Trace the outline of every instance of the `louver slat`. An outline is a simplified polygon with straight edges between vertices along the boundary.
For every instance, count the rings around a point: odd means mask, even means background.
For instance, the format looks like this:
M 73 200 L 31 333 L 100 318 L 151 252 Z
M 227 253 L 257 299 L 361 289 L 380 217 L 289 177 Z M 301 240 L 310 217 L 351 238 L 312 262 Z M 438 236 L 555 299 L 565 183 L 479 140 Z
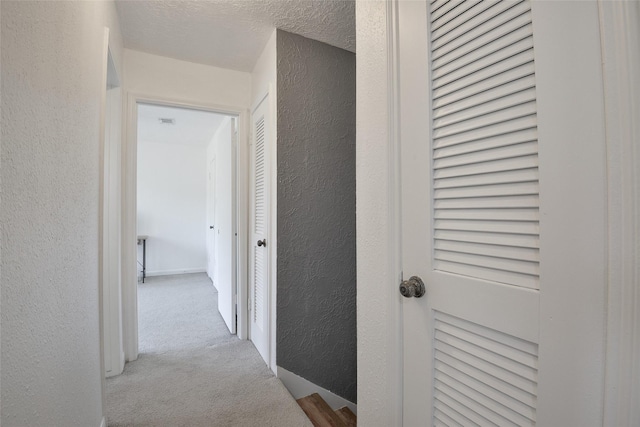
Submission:
M 482 220 L 478 221 L 472 220 L 445 220 L 439 219 L 435 221 L 434 228 L 437 230 L 461 230 L 481 232 L 507 234 L 515 234 L 538 235 L 538 226 L 537 222 L 531 221 L 512 221 Z
M 502 414 L 509 414 L 505 416 L 513 420 L 515 418 L 518 425 L 534 425 L 531 419 L 535 419 L 535 410 L 529 406 L 513 398 L 509 395 L 505 394 L 486 384 L 460 372 L 453 368 L 441 362 L 436 362 L 436 377 L 438 377 L 443 381 L 449 381 L 460 385 L 466 390 L 477 390 L 485 396 L 502 406 L 509 408 L 509 411 L 501 410 Z M 512 411 L 513 415 L 508 413 Z
M 440 22 L 435 22 L 432 26 L 432 39 L 435 40 L 440 37 L 444 36 L 462 26 L 470 21 L 473 22 L 474 18 L 496 5 L 496 1 L 487 1 L 479 2 L 471 1 L 469 2 L 464 2 L 459 6 L 460 12 L 450 20 L 445 19 Z
M 500 124 L 509 121 L 524 117 L 529 117 L 537 112 L 535 102 L 531 101 L 515 105 L 493 112 L 488 107 L 485 114 L 481 116 L 468 118 L 445 126 L 434 127 L 433 138 L 443 138 L 449 136 L 475 131 L 488 126 Z M 520 102 L 523 100 L 520 96 Z
M 475 70 L 486 68 L 486 74 L 493 74 L 497 73 L 491 68 L 503 69 L 509 67 L 510 63 L 503 63 L 508 58 L 527 57 L 526 52 L 533 48 L 533 41 L 529 36 L 522 40 L 514 43 L 506 47 L 484 56 L 483 52 L 476 52 L 472 55 L 466 55 L 463 59 L 469 62 L 451 71 L 447 70 L 448 66 L 440 69 L 437 76 L 435 72 L 432 76 L 435 88 L 447 85 L 455 81 L 458 84 L 463 84 L 465 78 L 481 79 L 484 74 L 478 74 Z M 497 42 L 503 41 L 499 39 Z
M 434 268 L 437 270 L 468 276 L 489 281 L 504 283 L 510 284 L 516 286 L 533 289 L 537 288 L 538 282 L 537 277 L 531 275 L 485 267 L 470 265 L 458 262 L 452 262 L 444 260 L 434 260 Z
M 464 425 L 450 417 L 446 414 L 441 411 L 434 411 L 434 426 L 445 426 L 450 427 L 448 426 L 459 427 L 464 427 Z
M 481 255 L 489 257 L 509 259 L 522 260 L 533 262 L 539 262 L 539 250 L 531 248 L 509 247 L 495 245 L 481 244 L 477 244 L 466 242 L 462 242 L 441 240 L 435 243 L 435 251 L 446 251 L 456 253 L 463 253 Z
M 538 182 L 521 182 L 519 183 L 513 183 L 490 185 L 480 185 L 471 187 L 451 188 L 438 189 L 434 191 L 434 199 L 449 199 L 470 198 L 489 197 L 510 196 L 538 194 Z
M 263 284 L 264 270 L 263 259 L 260 248 L 254 247 L 255 266 L 254 275 L 255 279 L 253 301 L 253 311 L 254 321 L 258 327 L 262 330 L 262 312 L 264 301 L 264 282 Z
M 466 231 L 452 230 L 435 230 L 436 246 L 440 240 L 449 241 L 454 241 L 462 243 L 476 243 L 486 245 L 494 245 L 519 248 L 530 248 L 539 249 L 539 239 L 537 235 L 506 234 Z
M 488 208 L 486 209 L 440 209 L 436 212 L 435 219 L 460 219 L 483 220 L 495 220 L 518 221 L 535 221 L 537 217 L 534 212 L 528 209 L 496 209 Z
M 499 112 L 508 108 L 523 104 L 527 104 L 535 100 L 535 91 L 532 86 L 521 90 L 512 91 L 512 90 L 506 91 L 507 96 L 501 96 L 492 100 L 485 100 L 479 105 L 468 105 L 458 111 L 452 111 L 445 115 L 434 118 L 434 130 L 476 118 L 480 118 L 484 115 Z
M 500 100 L 504 97 L 515 94 L 522 91 L 529 90 L 535 87 L 535 78 L 532 74 L 513 81 L 507 82 L 503 82 L 492 90 L 487 92 L 481 92 L 448 104 L 440 103 L 433 104 L 437 111 L 434 111 L 434 118 L 437 119 L 452 114 L 469 110 L 473 113 L 472 108 L 477 107 L 479 109 L 483 108 L 483 104 L 496 100 Z M 478 114 L 472 116 L 474 117 Z
M 435 351 L 434 356 L 434 393 L 433 408 L 434 418 L 443 413 L 443 422 L 451 420 L 459 424 L 466 425 L 534 426 L 536 419 L 538 349 L 537 345 L 497 331 L 436 311 L 434 318 Z
M 454 55 L 446 55 L 438 59 L 433 61 L 433 69 L 432 78 L 436 79 L 448 74 L 481 59 L 500 52 L 504 46 L 503 37 L 509 37 L 512 41 L 512 45 L 517 44 L 521 45 L 523 48 L 516 51 L 522 51 L 532 47 L 533 43 L 529 37 L 532 33 L 532 25 L 528 25 L 520 26 L 514 25 L 515 30 L 507 33 L 486 34 L 473 41 L 478 47 L 474 50 L 460 56 Z M 451 53 L 462 53 L 459 51 L 455 50 Z M 503 30 L 505 29 L 499 26 L 499 29 Z
M 475 411 L 471 410 L 462 403 L 459 402 L 444 391 L 440 389 L 436 389 L 434 392 L 434 397 L 437 409 L 442 406 L 450 408 L 466 420 L 462 425 L 469 426 L 481 426 L 490 425 L 489 421 L 478 414 Z
M 434 189 L 468 187 L 472 186 L 496 184 L 509 183 L 520 183 L 537 181 L 537 168 L 524 169 L 483 174 L 479 176 L 463 176 L 447 178 L 443 178 L 435 180 L 434 185 Z
M 527 156 L 523 156 L 499 158 L 496 160 L 486 161 L 479 163 L 464 163 L 458 167 L 449 167 L 434 171 L 434 179 L 451 178 L 478 175 L 503 171 L 512 171 L 533 168 L 537 168 L 538 164 L 537 151 L 535 153 Z
M 448 20 L 460 13 L 459 7 L 465 3 L 474 3 L 469 6 L 470 7 L 480 0 L 474 0 L 474 2 L 468 2 L 465 0 L 449 0 L 436 9 L 432 11 L 432 21 L 436 22 L 444 17 L 445 20 Z
M 481 2 L 483 0 L 450 0 L 432 13 L 432 22 L 436 25 L 443 25 L 474 6 Z
M 531 155 L 537 155 L 538 149 L 537 142 L 530 142 L 504 147 L 500 147 L 488 150 L 476 152 L 443 158 L 436 158 L 434 161 L 434 169 L 443 169 L 457 166 L 472 165 L 476 165 L 480 163 L 504 159 L 509 159 L 514 158 L 519 159 Z M 477 134 L 482 134 L 484 138 L 485 129 L 474 132 Z M 507 133 L 510 127 L 506 125 L 501 128 Z M 523 169 L 527 167 L 517 167 L 517 162 L 513 167 L 519 169 Z M 526 159 L 522 159 L 525 160 L 522 166 L 528 166 Z M 488 129 L 486 132 L 490 132 Z
M 468 426 L 473 425 L 469 419 L 465 418 L 460 414 L 451 408 L 441 402 L 440 401 L 440 405 L 434 410 L 434 417 L 438 416 L 443 417 L 439 419 L 449 419 L 453 421 L 449 425 L 465 427 Z
M 255 124 L 255 173 L 254 184 L 255 188 L 254 199 L 254 231 L 256 236 L 263 236 L 266 229 L 265 216 L 265 127 L 264 117 L 261 117 Z M 263 314 L 265 287 L 264 283 L 265 275 L 265 251 L 254 245 L 254 283 L 253 290 L 254 294 L 252 299 L 253 305 L 253 322 L 263 331 Z
M 455 81 L 455 84 L 439 84 L 441 81 L 434 81 L 434 98 L 439 98 L 453 93 L 458 91 L 462 88 L 470 87 L 473 85 L 481 84 L 481 82 L 492 77 L 498 76 L 508 71 L 519 67 L 531 63 L 533 54 L 530 50 L 512 56 L 504 55 L 504 59 L 490 66 L 483 68 L 479 67 L 473 72 Z
M 539 208 L 537 118 L 533 45 L 530 6 L 529 2 L 463 2 L 454 1 L 431 6 L 431 81 L 434 232 L 434 267 L 439 270 L 517 286 L 537 289 L 539 272 Z M 442 386 L 442 400 L 453 399 L 459 404 L 458 395 L 468 384 L 461 382 L 456 390 Z M 458 411 L 452 404 L 442 409 L 443 417 L 454 419 L 451 410 Z M 494 414 L 482 414 L 483 420 L 493 422 Z M 507 420 L 518 424 L 518 415 Z M 469 420 L 469 414 L 457 412 Z
M 486 1 L 484 6 L 491 6 L 465 22 L 459 22 L 459 26 L 453 26 L 448 33 L 438 32 L 432 39 L 433 60 L 439 59 L 444 55 L 454 51 L 464 46 L 469 45 L 464 51 L 476 49 L 481 45 L 508 33 L 531 22 L 529 5 L 524 1 L 517 2 L 505 1 L 500 2 Z M 478 40 L 477 44 L 472 42 Z
M 498 258 L 493 256 L 487 256 L 464 253 L 435 250 L 435 260 L 447 261 L 466 265 L 472 267 L 477 266 L 483 268 L 487 268 L 500 271 L 513 272 L 523 275 L 537 276 L 539 274 L 538 263 L 511 259 Z

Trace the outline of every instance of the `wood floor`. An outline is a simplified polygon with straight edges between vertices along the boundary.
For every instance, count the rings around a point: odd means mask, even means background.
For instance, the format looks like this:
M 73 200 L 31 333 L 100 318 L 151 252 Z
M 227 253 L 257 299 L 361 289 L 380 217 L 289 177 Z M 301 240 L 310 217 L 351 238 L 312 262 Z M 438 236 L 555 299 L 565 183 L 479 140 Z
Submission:
M 319 394 L 315 393 L 306 397 L 298 399 L 297 402 L 309 418 L 315 427 L 356 427 L 356 416 L 347 406 L 334 411 L 322 398 Z

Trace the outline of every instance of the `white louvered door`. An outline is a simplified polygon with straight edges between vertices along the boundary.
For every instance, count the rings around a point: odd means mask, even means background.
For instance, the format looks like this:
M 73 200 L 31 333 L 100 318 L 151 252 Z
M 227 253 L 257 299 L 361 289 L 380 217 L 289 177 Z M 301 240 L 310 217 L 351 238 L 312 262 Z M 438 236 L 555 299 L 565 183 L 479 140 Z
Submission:
M 403 312 L 404 377 L 404 426 L 575 426 L 598 425 L 600 414 L 602 316 L 604 280 L 599 262 L 604 262 L 602 232 L 604 221 L 604 170 L 600 161 L 603 137 L 596 4 L 548 3 L 541 5 L 525 1 L 430 0 L 426 2 L 398 1 L 399 37 L 400 129 L 402 195 L 402 253 L 403 279 L 420 275 L 427 287 L 423 298 L 402 298 Z
M 269 363 L 268 314 L 269 289 L 268 274 L 268 252 L 267 241 L 269 213 L 268 204 L 268 149 L 270 141 L 270 135 L 268 125 L 268 100 L 266 97 L 252 113 L 252 173 L 251 214 L 250 269 L 250 297 L 249 304 L 250 326 L 250 338 L 267 364 Z

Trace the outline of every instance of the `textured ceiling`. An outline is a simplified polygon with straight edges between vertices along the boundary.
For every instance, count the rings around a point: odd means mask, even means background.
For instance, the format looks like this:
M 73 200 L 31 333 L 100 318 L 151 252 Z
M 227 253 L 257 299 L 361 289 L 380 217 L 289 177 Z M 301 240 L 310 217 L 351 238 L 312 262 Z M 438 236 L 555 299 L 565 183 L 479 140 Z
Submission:
M 143 142 L 190 145 L 195 146 L 206 147 L 211 140 L 216 131 L 226 116 L 209 112 L 188 109 L 142 104 L 138 104 L 138 141 Z M 176 120 L 174 124 L 162 124 L 159 118 L 167 118 Z
M 116 0 L 125 47 L 163 56 L 230 69 L 251 72 L 274 27 L 355 52 L 355 4 L 353 0 L 203 0 L 199 1 L 185 0 L 170 1 L 158 0 Z

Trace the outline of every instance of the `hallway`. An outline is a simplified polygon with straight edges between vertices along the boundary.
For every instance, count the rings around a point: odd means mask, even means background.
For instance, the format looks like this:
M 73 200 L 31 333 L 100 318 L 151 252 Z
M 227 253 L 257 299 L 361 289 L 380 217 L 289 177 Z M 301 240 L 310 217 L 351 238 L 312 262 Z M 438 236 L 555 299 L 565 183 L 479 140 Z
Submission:
M 267 367 L 250 341 L 241 341 L 229 333 L 217 309 L 217 293 L 205 273 L 151 277 L 138 286 L 140 354 L 138 360 L 126 364 L 123 375 L 107 379 L 106 412 L 109 426 L 172 426 L 176 425 L 195 426 L 299 426 L 310 425 L 304 414 L 285 388 Z

